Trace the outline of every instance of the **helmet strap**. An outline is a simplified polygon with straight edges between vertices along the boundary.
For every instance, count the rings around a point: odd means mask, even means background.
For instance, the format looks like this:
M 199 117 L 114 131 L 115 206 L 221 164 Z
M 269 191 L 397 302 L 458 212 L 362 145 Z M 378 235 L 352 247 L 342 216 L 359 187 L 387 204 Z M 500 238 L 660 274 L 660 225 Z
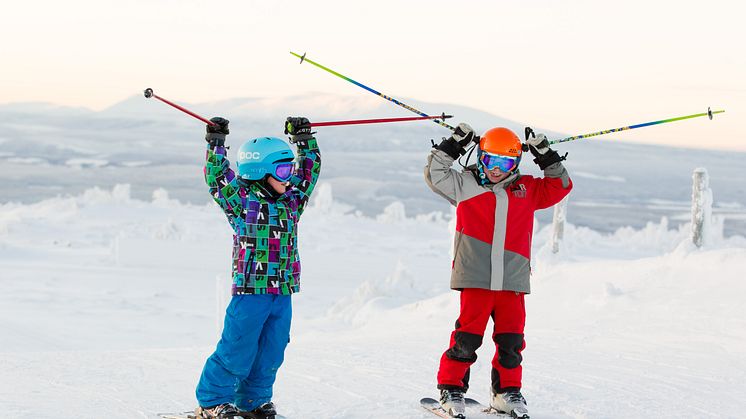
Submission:
M 466 164 L 465 164 L 461 162 L 461 158 L 463 158 L 463 155 L 459 157 L 458 162 L 462 167 L 464 169 L 468 168 L 467 167 L 472 154 L 475 148 L 478 149 L 478 147 L 477 143 L 473 143 L 470 148 L 468 152 L 466 159 Z M 480 149 L 477 153 L 477 160 L 479 160 L 480 153 Z

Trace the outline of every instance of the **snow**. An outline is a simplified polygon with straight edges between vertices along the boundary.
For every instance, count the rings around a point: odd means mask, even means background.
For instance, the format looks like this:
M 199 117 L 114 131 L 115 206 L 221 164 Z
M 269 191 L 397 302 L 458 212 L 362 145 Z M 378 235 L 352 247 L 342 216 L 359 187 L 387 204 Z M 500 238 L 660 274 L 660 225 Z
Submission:
M 47 162 L 43 159 L 34 157 L 22 158 L 15 158 L 11 157 L 6 160 L 10 163 L 12 163 L 29 165 L 33 165 L 35 166 L 37 165 L 46 163 Z
M 155 418 L 157 413 L 189 410 L 195 406 L 194 390 L 202 365 L 217 341 L 223 308 L 227 302 L 231 232 L 220 210 L 206 196 L 203 204 L 183 203 L 162 188 L 151 191 L 151 199 L 134 199 L 130 185 L 117 185 L 111 189 L 91 188 L 80 194 L 25 203 L 0 203 L 0 372 L 0 410 L 9 418 Z M 701 250 L 691 244 L 691 226 L 685 223 L 674 226 L 665 217 L 640 228 L 626 227 L 607 233 L 567 223 L 558 254 L 551 252 L 551 225 L 537 223 L 533 252 L 532 294 L 527 297 L 527 347 L 524 353 L 524 390 L 533 418 L 675 418 L 744 417 L 746 386 L 746 307 L 741 300 L 746 291 L 746 238 L 738 235 L 724 236 L 720 226 Z M 404 203 L 394 201 L 373 217 L 337 200 L 335 187 L 323 180 L 300 224 L 302 291 L 295 296 L 291 341 L 275 387 L 275 402 L 288 418 L 367 418 L 391 411 L 398 418 L 431 418 L 418 404 L 419 398 L 435 395 L 435 373 L 458 312 L 458 294 L 448 289 L 452 230 L 450 213 L 410 214 Z M 486 402 L 493 345 L 486 338 L 472 372 L 471 396 Z
M 589 173 L 581 171 L 579 171 L 573 174 L 575 178 L 584 178 L 603 181 L 622 183 L 622 182 L 626 182 L 626 178 L 619 176 L 601 176 L 593 173 Z
M 29 204 L 61 194 L 80 194 L 94 186 L 111 189 L 117 184 L 130 183 L 133 198 L 148 200 L 152 191 L 162 186 L 183 203 L 204 204 L 202 172 L 204 124 L 156 100 L 148 100 L 138 94 L 100 112 L 35 103 L 0 105 L 0 180 L 0 202 L 14 201 Z M 609 233 L 627 225 L 642 229 L 648 221 L 657 222 L 665 215 L 675 227 L 690 220 L 692 171 L 704 166 L 710 175 L 714 214 L 724 216 L 724 235 L 746 235 L 746 184 L 743 180 L 746 152 L 675 148 L 622 142 L 609 135 L 555 145 L 560 154 L 568 153 L 566 164 L 576 186 L 567 208 L 572 223 Z M 404 204 L 410 217 L 438 211 L 448 213 L 448 204 L 421 181 L 424 158 L 431 146 L 430 140 L 439 141 L 448 131 L 429 121 L 318 128 L 324 161 L 322 178 L 334 188 L 337 201 L 354 207 L 368 217 L 375 217 L 396 201 Z M 373 95 L 358 94 L 345 95 L 316 93 L 293 96 L 238 98 L 207 103 L 181 103 L 185 107 L 205 117 L 221 115 L 231 120 L 231 133 L 228 138 L 233 160 L 241 143 L 250 138 L 269 135 L 282 136 L 281 123 L 290 114 L 307 116 L 313 121 L 323 121 L 408 116 L 413 114 Z M 582 126 L 569 133 L 556 132 L 529 121 L 514 121 L 473 108 L 445 103 L 428 103 L 401 97 L 402 101 L 432 114 L 446 112 L 455 116 L 449 123 L 469 122 L 478 132 L 496 126 L 506 126 L 521 134 L 527 124 L 555 139 L 603 128 Z M 660 133 L 654 128 L 635 130 L 640 142 Z M 539 173 L 528 157 L 520 167 L 527 175 Z M 676 122 L 682 124 L 719 124 L 718 119 Z M 548 222 L 552 212 L 538 214 L 539 221 Z
M 125 167 L 140 167 L 149 165 L 152 163 L 149 161 L 128 161 L 124 162 L 119 163 Z
M 105 166 L 109 164 L 109 161 L 102 159 L 85 159 L 80 158 L 76 159 L 70 159 L 65 162 L 66 165 L 74 168 L 81 169 L 87 167 L 96 167 L 96 168 Z

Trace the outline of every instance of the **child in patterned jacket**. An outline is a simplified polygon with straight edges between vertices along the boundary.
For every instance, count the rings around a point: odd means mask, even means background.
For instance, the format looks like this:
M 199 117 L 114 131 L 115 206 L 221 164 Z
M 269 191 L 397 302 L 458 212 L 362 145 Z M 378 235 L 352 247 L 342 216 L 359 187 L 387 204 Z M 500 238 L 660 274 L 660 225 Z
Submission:
M 272 400 L 272 389 L 276 374 L 284 358 L 284 351 L 289 341 L 291 318 L 291 295 L 300 289 L 300 264 L 297 241 L 297 224 L 317 181 L 320 171 L 320 153 L 308 119 L 300 117 L 287 117 L 284 131 L 298 150 L 297 160 L 286 141 L 273 137 L 263 137 L 249 140 L 239 148 L 237 163 L 238 175 L 229 166 L 225 144 L 229 120 L 217 117 L 210 120 L 214 125 L 207 125 L 205 180 L 214 199 L 223 210 L 233 230 L 232 298 L 226 312 L 222 335 L 215 351 L 207 360 L 195 392 L 200 406 L 194 411 L 199 418 L 226 418 L 239 417 L 274 419 L 276 414 Z

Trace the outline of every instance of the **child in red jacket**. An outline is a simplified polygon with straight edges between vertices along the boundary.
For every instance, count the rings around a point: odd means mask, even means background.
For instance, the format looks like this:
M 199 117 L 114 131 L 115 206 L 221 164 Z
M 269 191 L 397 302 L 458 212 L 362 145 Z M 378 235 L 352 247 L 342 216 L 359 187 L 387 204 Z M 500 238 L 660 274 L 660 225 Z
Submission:
M 464 393 L 468 390 L 469 368 L 477 360 L 476 351 L 481 345 L 488 320 L 491 316 L 495 325 L 491 336 L 497 348 L 492 363 L 491 407 L 517 418 L 529 418 L 525 400 L 521 393 L 521 353 L 525 346 L 524 337 L 525 314 L 524 295 L 530 292 L 530 252 L 535 210 L 550 207 L 562 200 L 571 190 L 572 183 L 558 153 L 550 148 L 544 134 L 528 136 L 526 144 L 544 173 L 543 179 L 521 174 L 517 170 L 524 150 L 520 140 L 512 131 L 501 127 L 489 129 L 480 139 L 468 124 L 461 123 L 449 138 L 442 141 L 430 154 L 425 171 L 426 180 L 430 188 L 456 206 L 456 227 L 451 288 L 460 291 L 460 314 L 450 338 L 450 345 L 441 358 L 438 380 L 441 406 L 453 417 L 465 418 Z M 450 168 L 471 142 L 478 142 L 477 154 L 478 162 L 462 172 Z

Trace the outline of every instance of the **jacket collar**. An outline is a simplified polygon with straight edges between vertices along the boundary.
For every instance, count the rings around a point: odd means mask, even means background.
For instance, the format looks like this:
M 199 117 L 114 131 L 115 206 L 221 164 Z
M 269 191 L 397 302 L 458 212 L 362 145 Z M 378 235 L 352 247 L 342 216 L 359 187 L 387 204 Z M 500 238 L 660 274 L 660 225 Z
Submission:
M 518 170 L 516 171 L 497 183 L 491 183 L 489 182 L 483 186 L 490 188 L 494 190 L 498 188 L 506 189 L 512 184 L 521 176 Z

